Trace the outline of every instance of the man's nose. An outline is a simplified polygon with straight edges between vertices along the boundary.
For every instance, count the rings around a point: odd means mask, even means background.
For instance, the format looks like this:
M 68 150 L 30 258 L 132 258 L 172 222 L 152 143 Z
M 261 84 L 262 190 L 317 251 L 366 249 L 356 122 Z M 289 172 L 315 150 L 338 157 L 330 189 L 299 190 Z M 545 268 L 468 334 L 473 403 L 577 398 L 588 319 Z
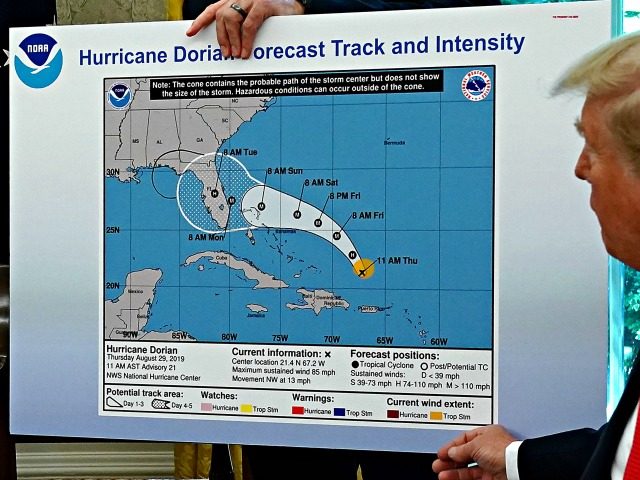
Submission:
M 576 177 L 582 180 L 588 181 L 589 166 L 590 164 L 587 155 L 583 150 L 578 158 L 574 171 Z

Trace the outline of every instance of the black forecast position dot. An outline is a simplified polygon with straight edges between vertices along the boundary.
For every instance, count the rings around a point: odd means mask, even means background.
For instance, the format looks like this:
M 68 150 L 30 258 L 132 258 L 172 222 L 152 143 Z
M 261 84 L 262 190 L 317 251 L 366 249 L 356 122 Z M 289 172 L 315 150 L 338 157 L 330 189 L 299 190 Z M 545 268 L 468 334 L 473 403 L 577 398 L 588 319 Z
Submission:
M 333 235 L 334 240 L 340 240 L 341 236 L 340 232 L 334 232 Z
M 236 201 L 235 197 L 231 196 L 228 199 L 228 204 L 230 205 L 234 205 Z
M 350 251 L 348 254 L 349 258 L 353 260 L 354 259 L 357 257 L 357 253 L 354 251 Z
M 257 206 L 258 210 L 263 211 L 265 210 L 266 206 L 264 202 L 259 202 Z
M 351 365 L 352 365 L 353 368 L 357 368 L 359 367 L 359 363 L 356 359 L 355 361 L 353 361 Z
M 293 212 L 293 217 L 296 219 L 300 219 L 301 217 L 301 212 L 298 210 L 297 210 Z
M 322 221 L 321 219 L 318 219 L 314 220 L 314 225 L 317 227 L 321 227 L 322 225 Z
M 215 189 L 211 191 L 211 195 L 213 198 L 217 198 L 219 194 L 219 191 L 216 189 Z

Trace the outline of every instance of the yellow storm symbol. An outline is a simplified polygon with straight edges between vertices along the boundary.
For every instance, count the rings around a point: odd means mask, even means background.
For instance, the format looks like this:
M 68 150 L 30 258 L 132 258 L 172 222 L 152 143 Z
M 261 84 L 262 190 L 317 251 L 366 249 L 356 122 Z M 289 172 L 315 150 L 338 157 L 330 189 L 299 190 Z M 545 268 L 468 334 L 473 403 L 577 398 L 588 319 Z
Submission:
M 356 260 L 353 266 L 353 271 L 358 277 L 363 279 L 367 279 L 373 276 L 375 269 L 373 260 L 363 258 Z

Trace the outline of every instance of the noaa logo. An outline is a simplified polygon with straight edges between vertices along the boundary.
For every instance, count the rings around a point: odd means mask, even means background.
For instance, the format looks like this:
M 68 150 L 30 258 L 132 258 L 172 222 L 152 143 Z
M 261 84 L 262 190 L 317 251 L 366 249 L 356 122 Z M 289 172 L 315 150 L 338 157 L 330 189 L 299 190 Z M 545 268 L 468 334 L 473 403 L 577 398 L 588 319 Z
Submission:
M 478 70 L 472 70 L 466 74 L 462 81 L 461 85 L 462 93 L 468 100 L 475 101 L 480 101 L 486 99 L 490 92 L 492 87 L 491 79 L 484 71 Z
M 45 34 L 38 33 L 26 37 L 19 45 L 19 51 L 14 57 L 14 67 L 17 75 L 24 84 L 32 88 L 45 88 L 52 84 L 60 75 L 63 63 L 63 57 L 62 52 L 56 40 Z
M 129 106 L 132 100 L 132 93 L 130 88 L 128 85 L 121 83 L 116 83 L 112 85 L 107 93 L 107 99 L 109 104 L 114 108 L 119 110 L 124 109 Z

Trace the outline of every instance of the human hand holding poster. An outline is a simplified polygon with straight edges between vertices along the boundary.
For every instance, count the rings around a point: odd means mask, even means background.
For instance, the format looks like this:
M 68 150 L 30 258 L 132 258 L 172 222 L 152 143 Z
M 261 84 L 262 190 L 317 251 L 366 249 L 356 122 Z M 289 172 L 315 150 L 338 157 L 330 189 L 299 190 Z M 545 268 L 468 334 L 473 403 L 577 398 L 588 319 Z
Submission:
M 412 451 L 433 450 L 455 431 L 499 421 L 528 436 L 567 424 L 600 423 L 604 413 L 603 342 L 606 313 L 606 264 L 592 219 L 582 213 L 583 193 L 566 172 L 580 141 L 571 131 L 576 104 L 548 97 L 550 85 L 571 60 L 609 38 L 608 2 L 274 18 L 265 24 L 249 60 L 225 59 L 206 32 L 187 40 L 181 22 L 11 30 L 12 331 L 13 433 L 322 446 Z M 561 369 L 582 351 L 594 352 L 571 377 L 576 384 L 601 385 L 601 399 L 546 409 L 550 389 L 559 396 L 576 389 Z M 31 417 L 44 389 L 51 418 Z M 544 409 L 544 418 L 523 419 L 520 412 Z M 589 335 L 575 334 L 592 315 Z M 546 323 L 561 314 L 567 319 L 560 327 Z M 554 280 L 561 260 L 563 279 Z

